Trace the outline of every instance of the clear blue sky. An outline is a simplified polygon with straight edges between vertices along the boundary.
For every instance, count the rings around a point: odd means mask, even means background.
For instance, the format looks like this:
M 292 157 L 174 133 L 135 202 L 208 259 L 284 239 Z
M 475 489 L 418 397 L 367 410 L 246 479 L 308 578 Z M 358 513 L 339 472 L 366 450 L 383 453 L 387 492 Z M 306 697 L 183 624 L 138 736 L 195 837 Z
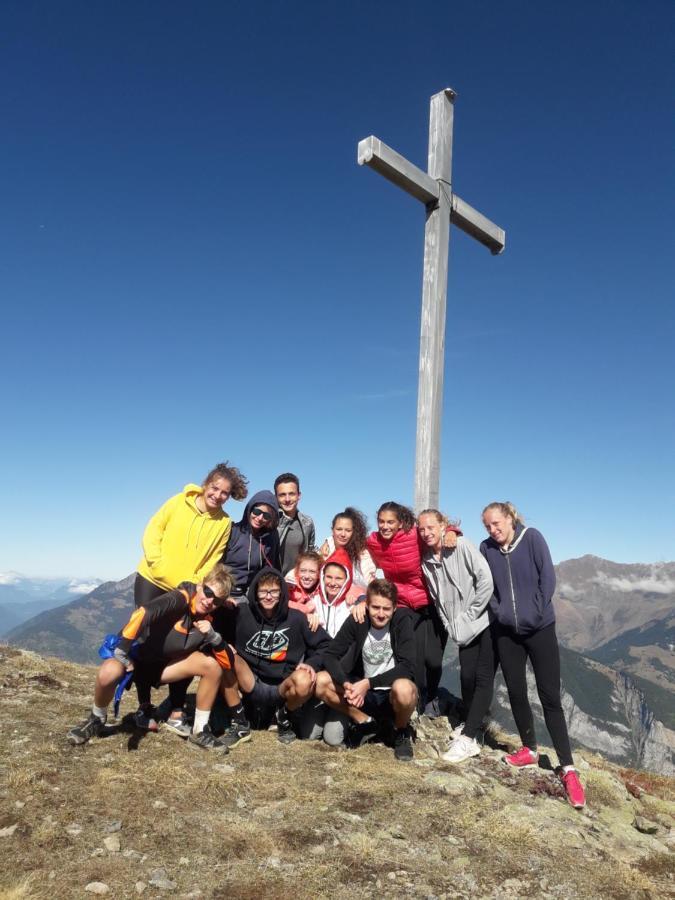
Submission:
M 480 509 L 492 499 L 511 499 L 549 540 L 555 561 L 590 553 L 625 562 L 675 559 L 675 487 L 672 108 L 674 7 L 665 0 L 551 4 L 444 2 L 53 3 L 16 0 L 0 10 L 0 106 L 3 124 L 0 206 L 2 329 L 3 500 L 0 517 L 0 571 L 119 578 L 134 570 L 144 523 L 163 501 L 225 457 L 243 469 L 255 491 L 289 468 L 301 475 L 304 505 L 324 535 L 333 512 L 354 503 L 371 516 L 382 500 L 412 501 L 419 316 L 424 216 L 422 205 L 355 161 L 357 140 L 373 133 L 420 166 L 426 165 L 429 96 L 448 85 L 455 89 L 454 189 L 507 231 L 507 250 L 497 258 L 454 228 L 451 239 L 441 496 L 443 510 L 461 519 L 468 537 L 481 540 Z

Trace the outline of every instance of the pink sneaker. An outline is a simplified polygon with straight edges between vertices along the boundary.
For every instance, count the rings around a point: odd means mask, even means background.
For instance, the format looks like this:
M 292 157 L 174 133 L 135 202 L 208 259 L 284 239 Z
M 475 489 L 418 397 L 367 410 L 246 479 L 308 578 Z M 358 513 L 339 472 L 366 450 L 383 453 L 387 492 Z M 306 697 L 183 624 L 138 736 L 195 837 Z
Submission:
M 526 747 L 521 747 L 517 752 L 504 756 L 504 761 L 510 766 L 519 769 L 534 767 L 538 767 L 539 756 L 538 752 L 535 752 Z
M 581 809 L 585 807 L 586 803 L 585 795 L 583 787 L 580 781 L 576 770 L 572 769 L 566 772 L 561 774 L 561 778 L 567 797 L 568 801 L 573 808 L 577 809 Z

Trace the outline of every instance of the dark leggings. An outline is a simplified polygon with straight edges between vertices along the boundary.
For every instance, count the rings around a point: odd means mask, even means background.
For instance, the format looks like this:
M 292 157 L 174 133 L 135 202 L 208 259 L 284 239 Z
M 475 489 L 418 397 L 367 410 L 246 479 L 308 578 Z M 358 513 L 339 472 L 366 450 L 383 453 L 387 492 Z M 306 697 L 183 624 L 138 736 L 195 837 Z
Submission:
M 469 645 L 459 647 L 460 677 L 462 697 L 466 718 L 463 734 L 474 739 L 481 726 L 484 718 L 488 714 L 493 694 L 493 685 L 496 668 L 496 649 L 491 629 L 488 625 Z
M 529 635 L 520 635 L 503 628 L 498 629 L 497 643 L 499 659 L 507 686 L 512 711 L 522 744 L 532 750 L 537 748 L 533 717 L 527 694 L 526 667 L 528 657 L 531 662 L 534 673 L 538 695 L 542 705 L 545 722 L 561 766 L 573 765 L 568 733 L 561 702 L 560 681 L 560 661 L 559 650 L 554 623 L 540 630 Z
M 147 580 L 137 572 L 134 584 L 134 599 L 135 607 L 143 606 L 155 598 L 164 594 L 166 590 Z M 188 689 L 192 679 L 186 679 L 169 684 L 169 694 L 172 709 L 181 709 L 184 705 Z M 149 704 L 151 700 L 151 684 L 139 679 L 136 684 L 139 705 Z
M 416 610 L 408 610 L 413 619 L 413 625 L 415 641 L 416 665 L 415 678 L 420 694 L 420 703 L 424 694 L 427 703 L 436 698 L 442 672 L 443 656 L 447 640 L 447 634 L 441 622 L 435 609 L 431 604 Z

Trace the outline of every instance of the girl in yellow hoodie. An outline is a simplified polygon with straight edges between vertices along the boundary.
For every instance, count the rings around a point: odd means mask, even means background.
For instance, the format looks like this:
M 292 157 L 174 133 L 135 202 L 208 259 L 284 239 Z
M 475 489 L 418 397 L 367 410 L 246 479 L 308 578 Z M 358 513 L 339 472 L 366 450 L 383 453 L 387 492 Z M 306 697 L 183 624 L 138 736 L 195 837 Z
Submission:
M 138 567 L 134 588 L 134 600 L 137 607 L 174 588 L 184 581 L 200 583 L 222 556 L 230 535 L 231 520 L 221 507 L 231 497 L 240 501 L 248 495 L 247 482 L 237 468 L 229 466 L 226 462 L 218 465 L 211 470 L 201 486 L 194 484 L 187 484 L 182 492 L 172 497 L 155 513 L 146 526 L 142 542 L 144 555 Z

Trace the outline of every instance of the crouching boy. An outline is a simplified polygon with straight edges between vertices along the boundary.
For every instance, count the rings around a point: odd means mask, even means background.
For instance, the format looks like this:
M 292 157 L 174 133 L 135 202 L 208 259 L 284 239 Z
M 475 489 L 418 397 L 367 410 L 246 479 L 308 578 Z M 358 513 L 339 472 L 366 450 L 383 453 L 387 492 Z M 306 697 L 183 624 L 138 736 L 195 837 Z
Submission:
M 236 617 L 234 642 L 236 650 L 235 671 L 246 714 L 257 728 L 266 728 L 271 724 L 277 724 L 279 741 L 289 743 L 297 738 L 292 715 L 313 695 L 318 669 L 322 667 L 323 653 L 329 642 L 329 637 L 321 626 L 312 633 L 305 614 L 289 608 L 288 586 L 277 569 L 265 568 L 256 576 L 248 591 L 248 603 L 237 606 L 230 614 Z M 233 718 L 233 730 L 240 734 L 248 728 L 248 722 L 242 719 L 243 712 L 235 707 L 236 700 L 228 689 L 225 694 Z
M 316 696 L 334 709 L 348 716 L 352 722 L 348 739 L 351 746 L 357 746 L 377 736 L 381 721 L 393 717 L 394 731 L 394 752 L 397 759 L 407 761 L 413 759 L 412 732 L 409 722 L 417 702 L 417 690 L 414 683 L 415 655 L 412 621 L 406 610 L 396 610 L 397 592 L 395 585 L 383 579 L 375 579 L 368 585 L 366 599 L 367 614 L 362 624 L 348 617 L 324 653 L 324 671 L 317 677 Z
M 194 724 L 188 740 L 205 749 L 217 749 L 221 746 L 208 727 L 208 719 L 222 679 L 234 685 L 233 653 L 219 632 L 214 630 L 211 615 L 229 596 L 233 583 L 228 569 L 223 564 L 217 564 L 199 585 L 187 582 L 137 608 L 122 630 L 113 656 L 102 663 L 96 678 L 92 711 L 88 719 L 68 732 L 68 741 L 74 745 L 85 744 L 91 737 L 101 735 L 107 719 L 107 710 L 117 686 L 127 671 L 133 668 L 135 681 L 147 688 L 168 684 L 199 676 Z M 133 662 L 128 656 L 135 641 Z

